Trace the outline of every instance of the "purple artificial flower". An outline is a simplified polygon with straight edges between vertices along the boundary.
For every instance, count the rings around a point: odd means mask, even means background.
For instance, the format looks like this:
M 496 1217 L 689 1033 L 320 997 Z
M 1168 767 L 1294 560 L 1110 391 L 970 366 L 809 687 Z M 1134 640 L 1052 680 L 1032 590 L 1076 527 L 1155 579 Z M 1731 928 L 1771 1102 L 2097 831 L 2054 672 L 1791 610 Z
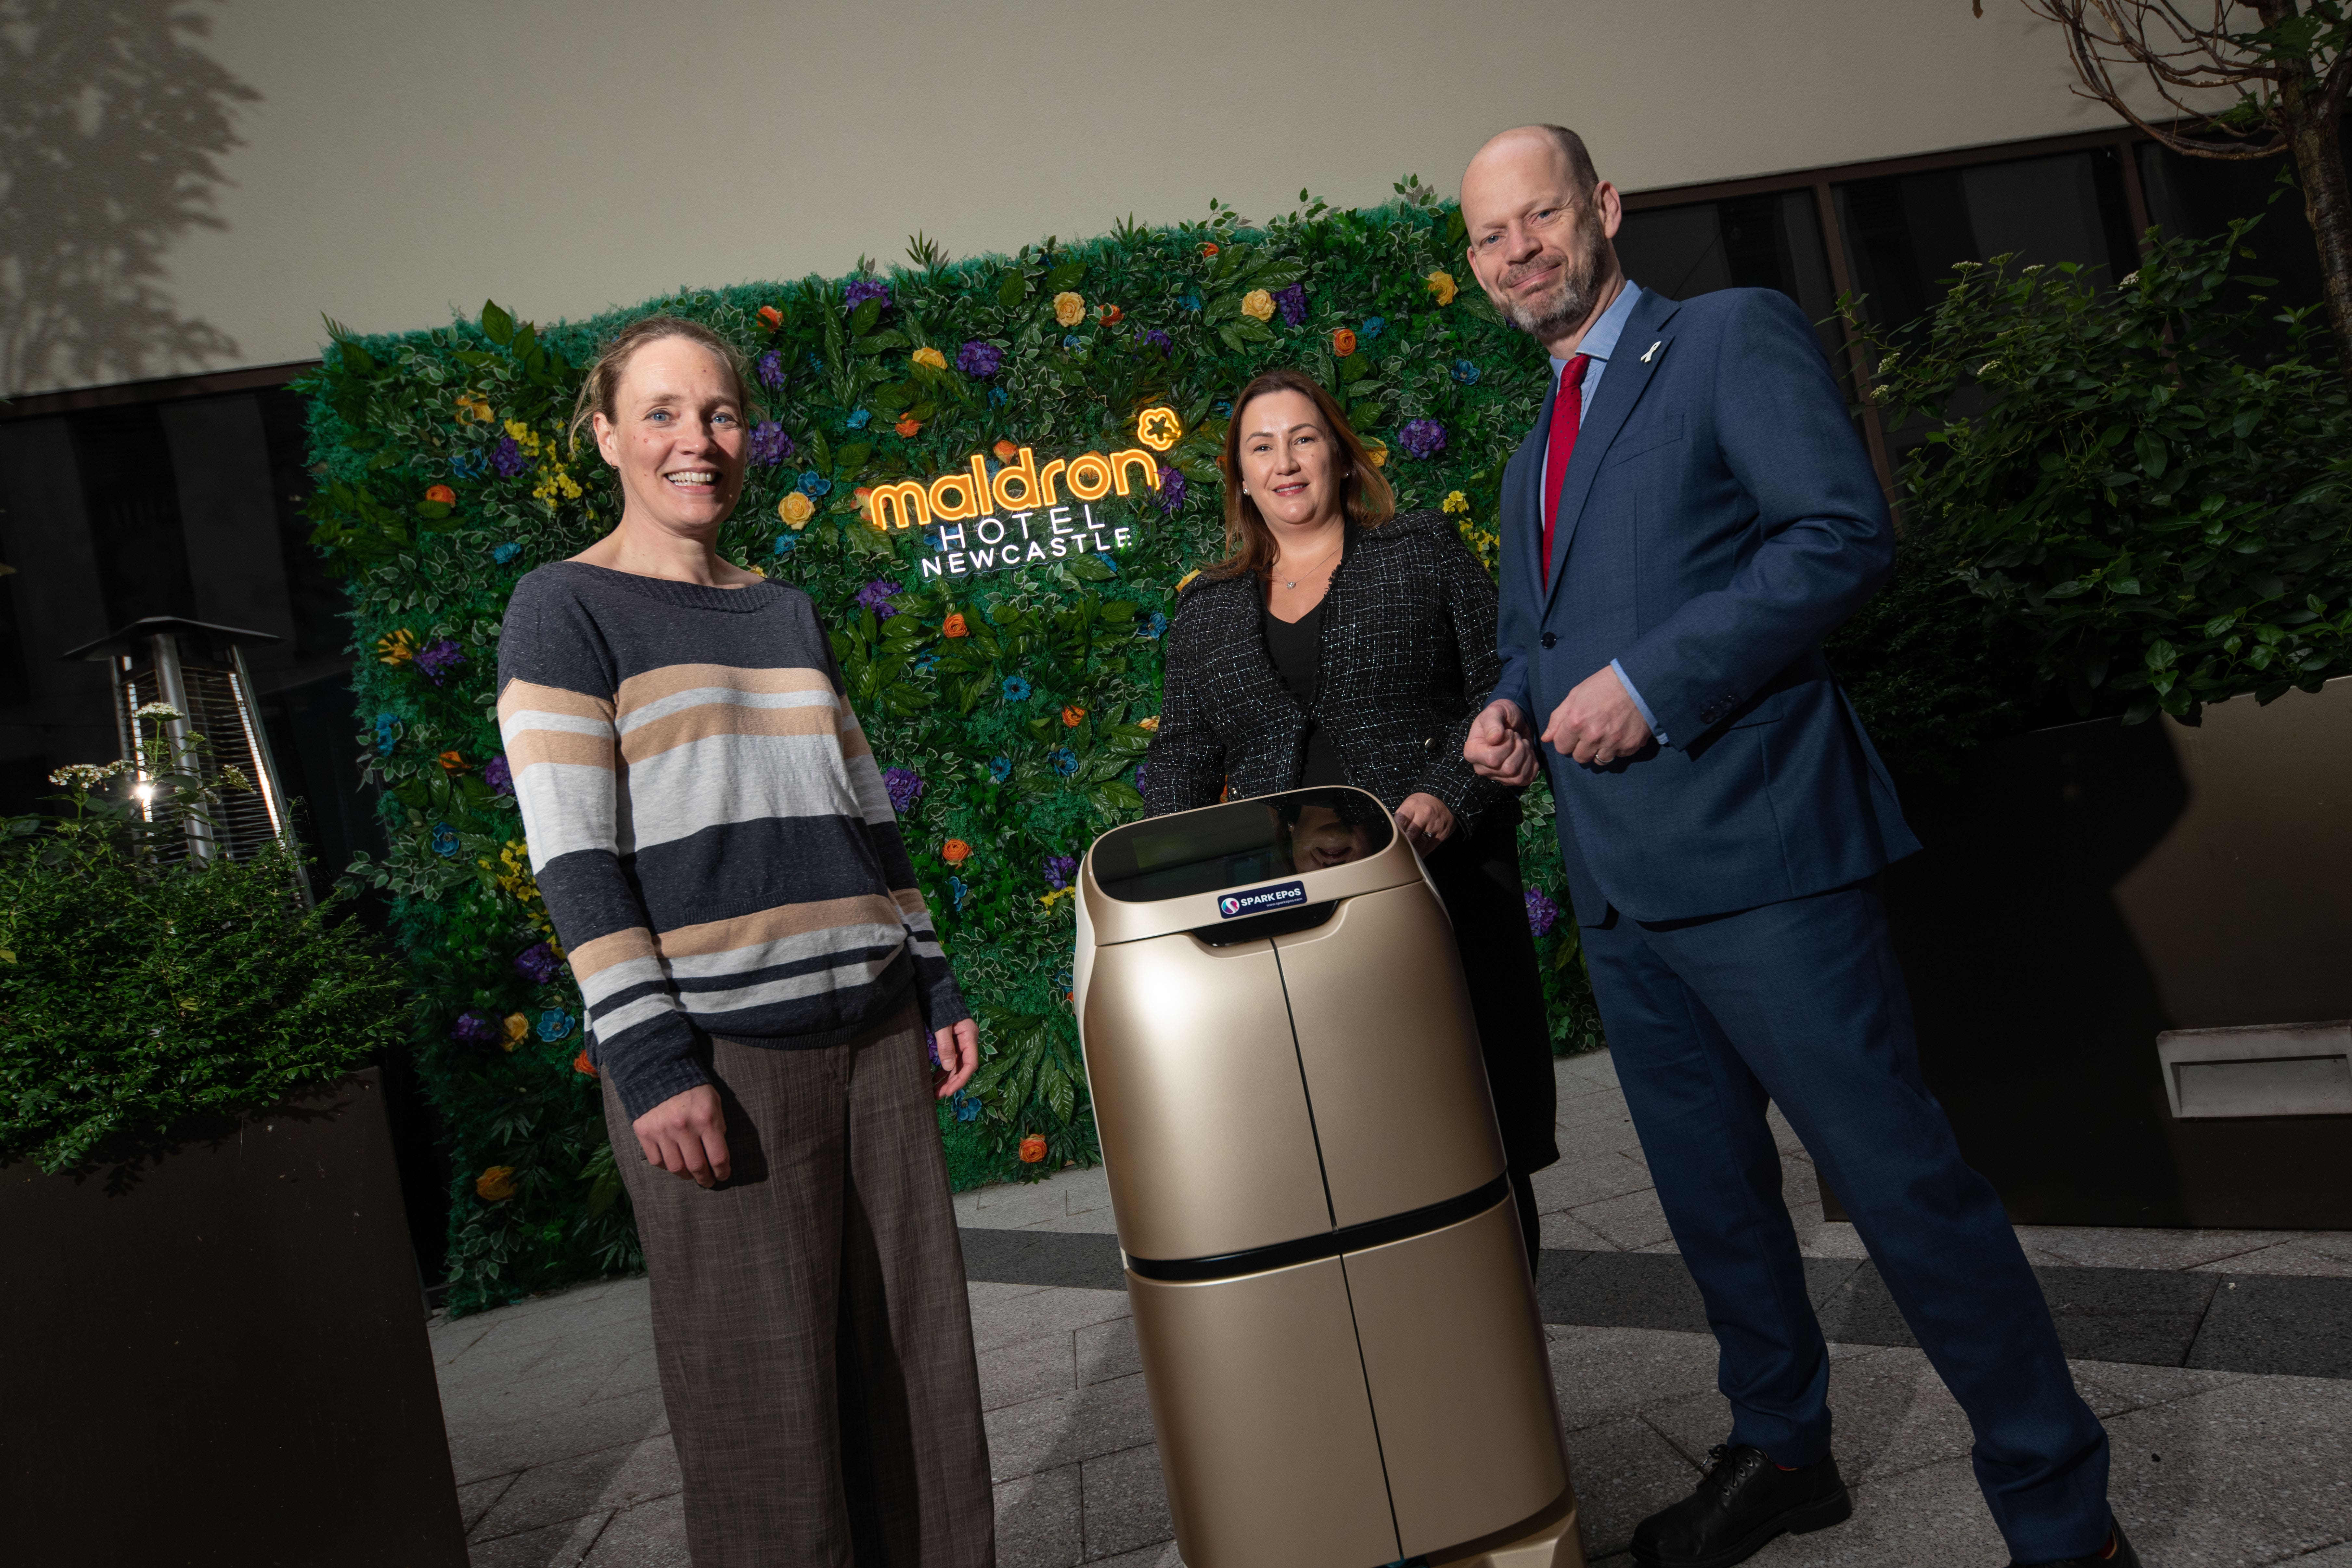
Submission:
M 796 450 L 795 444 L 779 423 L 772 421 L 763 421 L 756 426 L 750 441 L 749 455 L 751 462 L 764 466 L 774 466 L 793 456 Z
M 492 759 L 485 765 L 482 776 L 484 784 L 497 795 L 510 795 L 515 794 L 510 765 L 502 754 Z
M 1163 464 L 1159 466 L 1159 503 L 1164 511 L 1172 513 L 1182 506 L 1187 495 L 1187 483 L 1182 474 L 1172 467 Z
M 1146 786 L 1148 763 L 1139 763 L 1135 770 L 1134 785 L 1139 794 L 1144 793 Z
M 1294 284 L 1275 293 L 1273 297 L 1286 324 L 1295 327 L 1302 323 L 1307 312 L 1307 296 L 1303 284 Z
M 1538 939 L 1547 935 L 1558 921 L 1561 911 L 1552 899 L 1541 889 L 1530 889 L 1525 892 L 1525 902 L 1531 932 Z
M 1409 455 L 1417 459 L 1425 459 L 1447 447 L 1447 434 L 1443 425 L 1434 419 L 1420 418 L 1407 423 L 1399 433 L 1400 444 Z
M 844 310 L 853 312 L 867 300 L 879 300 L 885 310 L 890 309 L 893 303 L 890 286 L 887 281 L 869 278 L 856 278 L 849 280 L 844 289 Z
M 902 585 L 896 581 L 876 580 L 870 582 L 858 591 L 854 601 L 858 607 L 873 611 L 877 621 L 888 618 L 899 612 L 887 601 L 902 590 Z
M 488 1044 L 501 1037 L 502 1030 L 497 1019 L 486 1012 L 477 1009 L 469 1009 L 460 1014 L 449 1033 L 449 1037 L 461 1044 L 477 1045 Z
M 756 376 L 762 384 L 772 389 L 781 386 L 784 380 L 784 372 L 780 350 L 771 349 L 760 356 L 756 365 Z
M 1003 350 L 991 343 L 977 340 L 966 342 L 959 352 L 956 362 L 958 369 L 967 375 L 978 378 L 991 377 L 997 374 L 1002 364 Z
M 552 981 L 561 969 L 561 962 L 556 957 L 550 943 L 542 941 L 522 951 L 513 961 L 514 969 L 533 984 L 543 985 Z
M 415 656 L 414 662 L 416 668 L 427 675 L 436 687 L 444 684 L 449 673 L 457 666 L 467 661 L 460 645 L 453 639 L 444 638 L 431 644 Z
M 1066 855 L 1045 857 L 1044 863 L 1044 875 L 1050 886 L 1057 890 L 1067 888 L 1075 875 L 1078 866 L 1077 858 Z
M 528 466 L 528 461 L 516 441 L 510 435 L 502 437 L 492 452 L 490 458 L 491 465 L 500 476 L 511 479 L 522 473 Z
M 882 778 L 894 811 L 902 816 L 912 808 L 925 790 L 926 784 L 916 771 L 901 766 L 894 766 L 883 772 Z
M 1164 354 L 1172 347 L 1172 340 L 1167 332 L 1160 329 L 1152 328 L 1141 334 L 1139 342 L 1142 346 L 1159 350 Z

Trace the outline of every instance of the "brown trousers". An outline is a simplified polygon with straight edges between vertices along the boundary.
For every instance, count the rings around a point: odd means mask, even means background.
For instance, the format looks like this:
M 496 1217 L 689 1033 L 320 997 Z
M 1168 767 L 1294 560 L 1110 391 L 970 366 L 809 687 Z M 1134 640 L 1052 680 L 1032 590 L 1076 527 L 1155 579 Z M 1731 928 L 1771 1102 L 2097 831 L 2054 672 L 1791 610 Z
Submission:
M 710 1191 L 647 1164 L 614 1093 L 604 1094 L 608 1130 L 632 1199 L 651 1277 L 652 1319 L 661 1385 L 683 1477 L 687 1540 L 697 1568 L 993 1568 L 993 1505 L 964 1278 L 919 1015 L 911 1003 L 882 1025 L 841 1047 L 780 1051 L 715 1038 L 705 1059 L 721 1095 L 733 1174 Z

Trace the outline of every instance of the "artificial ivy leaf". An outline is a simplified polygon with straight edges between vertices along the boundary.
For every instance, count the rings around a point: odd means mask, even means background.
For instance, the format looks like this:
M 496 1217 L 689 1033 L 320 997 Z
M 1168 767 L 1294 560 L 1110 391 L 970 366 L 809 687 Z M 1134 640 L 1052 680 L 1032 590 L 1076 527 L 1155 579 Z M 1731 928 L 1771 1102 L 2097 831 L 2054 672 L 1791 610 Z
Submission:
M 873 447 L 871 443 L 860 441 L 841 447 L 835 458 L 833 477 L 837 480 L 845 481 L 855 479 L 872 455 Z
M 882 301 L 878 297 L 864 300 L 849 317 L 849 331 L 853 337 L 863 337 L 872 331 L 881 314 L 883 307 Z
M 484 334 L 493 342 L 503 345 L 511 342 L 515 334 L 515 323 L 510 314 L 493 301 L 486 300 L 480 315 L 480 325 Z
M 1017 309 L 1028 292 L 1029 285 L 1027 278 L 1017 268 L 1006 277 L 998 290 L 998 301 L 1006 311 Z
M 1086 270 L 1084 262 L 1073 260 L 1059 264 L 1045 277 L 1044 288 L 1050 292 L 1057 293 L 1072 289 L 1082 279 Z
M 1067 563 L 1067 568 L 1073 575 L 1085 582 L 1105 582 L 1116 575 L 1114 569 L 1097 556 L 1089 554 L 1076 557 Z

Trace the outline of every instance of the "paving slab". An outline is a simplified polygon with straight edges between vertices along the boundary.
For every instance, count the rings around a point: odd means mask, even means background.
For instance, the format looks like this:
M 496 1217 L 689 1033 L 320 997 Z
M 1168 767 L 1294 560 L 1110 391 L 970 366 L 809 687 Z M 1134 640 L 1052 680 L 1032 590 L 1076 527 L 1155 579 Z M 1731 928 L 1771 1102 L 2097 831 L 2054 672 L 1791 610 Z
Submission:
M 609 1515 L 601 1514 L 559 1522 L 518 1534 L 468 1540 L 469 1568 L 577 1568 L 608 1521 Z
M 1080 1468 L 1075 1463 L 1000 1482 L 994 1489 L 996 1518 L 996 1558 L 998 1568 L 1066 1568 L 1082 1561 L 1085 1554 L 1082 1521 Z
M 1130 1315 L 1125 1289 L 1055 1289 L 1032 1292 L 984 1304 L 975 1300 L 971 1310 L 975 1349 L 985 1356 L 1000 1347 L 1058 1330 L 1072 1331 L 1089 1325 Z
M 2352 1282 L 2338 1279 L 2315 1279 L 2273 1276 L 2221 1277 L 2197 1332 L 2193 1350 L 2183 1359 L 2189 1366 L 2234 1371 L 2352 1378 Z
M 1155 1441 L 1142 1378 L 1140 1373 L 1055 1394 L 987 1412 L 985 1420 L 992 1478 L 1000 1482 Z
M 537 1466 L 520 1475 L 478 1525 L 475 1531 L 484 1539 L 519 1533 L 551 1523 L 593 1514 L 602 1515 L 679 1492 L 681 1484 L 674 1447 L 667 1434 L 635 1445 Z
M 2124 1414 L 2108 1422 L 2112 1450 L 2111 1495 L 2137 1547 L 2151 1564 L 2220 1568 L 2282 1563 L 2352 1537 L 2352 1382 L 2250 1376 L 2220 1390 Z
M 1078 1383 L 1082 1385 L 1109 1381 L 1142 1371 L 1140 1353 L 1131 1318 L 1121 1317 L 1078 1328 L 1074 1334 Z
M 1082 1464 L 1083 1532 L 1086 1556 L 1089 1559 L 1123 1553 L 1172 1539 L 1172 1525 L 1155 1445 L 1147 1444 L 1087 1458 Z
M 1019 1404 L 1050 1394 L 1075 1389 L 1079 1384 L 1074 1349 L 1074 1332 L 1066 1328 L 996 1346 L 979 1363 L 979 1377 L 983 1410 Z
M 1566 1441 L 1587 1552 L 1597 1557 L 1625 1550 L 1638 1521 L 1690 1492 L 1701 1472 L 1652 1427 L 1636 1417 L 1625 1416 L 1567 1434 Z
M 1633 1328 L 1546 1327 L 1547 1345 L 1563 1429 L 1572 1433 L 1660 1403 L 1703 1394 L 1723 1406 L 1716 1389 L 1717 1352 L 1712 1335 Z
M 613 1514 L 583 1561 L 583 1568 L 689 1568 L 690 1558 L 687 1551 L 681 1497 L 670 1496 Z

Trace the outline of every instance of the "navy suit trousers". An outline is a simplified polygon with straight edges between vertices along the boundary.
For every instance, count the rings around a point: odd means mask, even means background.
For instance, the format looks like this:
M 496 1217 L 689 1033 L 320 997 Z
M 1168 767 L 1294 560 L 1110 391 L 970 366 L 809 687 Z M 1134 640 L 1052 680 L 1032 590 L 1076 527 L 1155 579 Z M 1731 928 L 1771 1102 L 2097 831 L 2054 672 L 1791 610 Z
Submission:
M 1673 1236 L 1701 1291 L 1719 1347 L 1719 1386 L 1735 1412 L 1730 1441 L 1757 1447 L 1783 1465 L 1811 1464 L 1829 1451 L 1828 1358 L 1783 1196 L 1780 1158 L 1766 1119 L 1768 1101 L 1779 1106 L 1848 1212 L 1918 1343 L 1972 1422 L 1974 1469 L 1997 1524 L 2019 1562 L 2058 1560 L 2099 1549 L 2108 1530 L 2106 1434 L 2075 1390 L 2044 1300 L 1991 1184 L 1964 1163 L 1947 1119 L 1919 1073 L 1909 1005 L 1876 879 L 1736 913 L 1643 925 L 1617 911 L 1580 933 L 1612 1055 Z

